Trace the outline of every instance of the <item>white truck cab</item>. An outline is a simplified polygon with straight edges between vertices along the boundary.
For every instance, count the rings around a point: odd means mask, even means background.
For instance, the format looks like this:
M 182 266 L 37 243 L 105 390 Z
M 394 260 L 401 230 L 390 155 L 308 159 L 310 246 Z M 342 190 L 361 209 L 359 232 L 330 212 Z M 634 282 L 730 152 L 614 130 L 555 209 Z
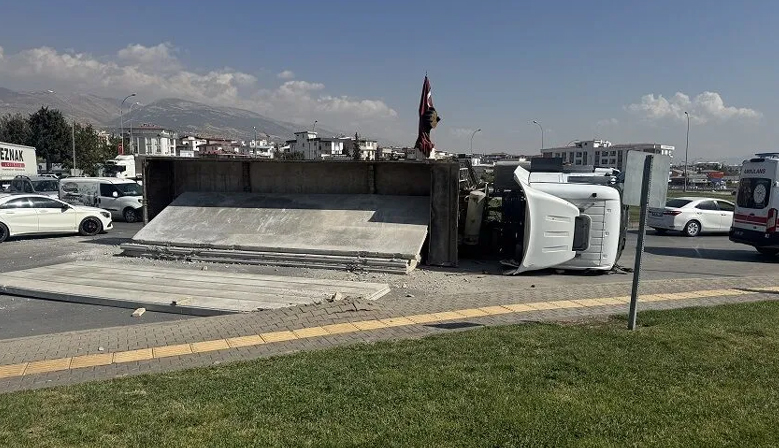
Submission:
M 759 253 L 766 255 L 774 255 L 779 254 L 779 232 L 777 232 L 777 221 L 779 217 L 779 153 L 762 153 L 751 159 L 743 161 L 732 225 L 729 234 L 730 241 L 754 246 Z
M 620 247 L 622 236 L 621 228 L 623 223 L 621 197 L 619 191 L 612 186 L 587 183 L 571 183 L 571 175 L 566 173 L 531 173 L 519 165 L 514 172 L 514 178 L 524 194 L 524 210 L 522 244 L 514 257 L 516 269 L 512 273 L 519 273 L 553 267 L 568 270 L 594 270 L 607 271 L 613 268 L 621 253 Z

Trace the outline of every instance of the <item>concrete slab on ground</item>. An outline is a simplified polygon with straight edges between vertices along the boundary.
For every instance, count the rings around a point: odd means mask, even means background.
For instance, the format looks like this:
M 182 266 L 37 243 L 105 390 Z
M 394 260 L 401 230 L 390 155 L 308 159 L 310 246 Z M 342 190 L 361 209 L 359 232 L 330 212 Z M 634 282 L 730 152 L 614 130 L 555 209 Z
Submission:
M 325 194 L 198 193 L 184 192 L 132 238 L 134 242 L 123 246 L 127 254 L 144 256 L 167 255 L 182 257 L 247 262 L 253 259 L 273 264 L 290 265 L 299 262 L 308 266 L 341 267 L 361 266 L 369 268 L 406 271 L 415 267 L 427 235 L 430 218 L 430 199 L 426 196 L 404 196 Z
M 198 269 L 163 268 L 156 266 L 137 266 L 115 263 L 70 262 L 62 264 L 4 273 L 0 274 L 0 292 L 26 297 L 132 308 L 144 307 L 148 310 L 198 315 L 210 315 L 254 311 L 317 303 L 332 299 L 337 292 L 343 297 L 374 300 L 388 293 L 390 289 L 386 284 L 237 273 L 211 272 Z

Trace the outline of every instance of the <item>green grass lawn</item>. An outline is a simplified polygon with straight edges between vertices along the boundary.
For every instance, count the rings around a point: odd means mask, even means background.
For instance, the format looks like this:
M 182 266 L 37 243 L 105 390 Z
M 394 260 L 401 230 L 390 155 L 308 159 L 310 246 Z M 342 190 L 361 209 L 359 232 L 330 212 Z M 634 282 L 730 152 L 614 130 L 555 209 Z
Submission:
M 623 319 L 578 325 L 533 324 L 479 329 L 423 339 L 308 352 L 245 363 L 0 396 L 0 446 L 58 447 L 63 446 L 186 446 L 397 446 L 441 447 L 450 446 L 663 446 L 779 446 L 779 304 L 770 302 L 639 314 L 640 330 L 628 333 Z

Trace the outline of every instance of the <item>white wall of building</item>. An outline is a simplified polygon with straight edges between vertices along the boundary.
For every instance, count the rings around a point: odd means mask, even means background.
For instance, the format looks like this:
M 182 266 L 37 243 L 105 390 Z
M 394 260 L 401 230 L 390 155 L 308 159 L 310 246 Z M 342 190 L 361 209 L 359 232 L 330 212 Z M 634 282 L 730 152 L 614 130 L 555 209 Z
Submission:
M 176 140 L 177 136 L 175 132 L 159 129 L 154 129 L 134 128 L 131 133 L 131 149 L 134 154 L 151 155 L 176 156 Z
M 616 144 L 603 140 L 580 141 L 571 146 L 555 148 L 547 148 L 541 151 L 545 157 L 557 157 L 562 158 L 564 164 L 579 166 L 590 165 L 600 167 L 624 170 L 627 160 L 628 151 L 639 151 L 673 156 L 674 146 L 655 144 Z

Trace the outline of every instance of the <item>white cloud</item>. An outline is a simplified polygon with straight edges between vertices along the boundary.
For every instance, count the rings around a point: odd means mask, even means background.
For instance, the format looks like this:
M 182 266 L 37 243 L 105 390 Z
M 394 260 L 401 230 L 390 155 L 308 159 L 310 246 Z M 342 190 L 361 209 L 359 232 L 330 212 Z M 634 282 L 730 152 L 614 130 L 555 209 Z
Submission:
M 165 42 L 152 47 L 148 47 L 138 44 L 129 45 L 118 52 L 117 57 L 120 61 L 129 65 L 138 66 L 153 70 L 158 70 L 166 72 L 178 70 L 182 68 L 174 54 L 174 49 L 170 43 Z
M 606 119 L 602 119 L 600 120 L 595 124 L 599 127 L 615 126 L 619 124 L 619 120 L 616 118 L 608 118 Z
M 681 121 L 686 120 L 684 112 L 688 112 L 692 120 L 700 124 L 706 123 L 711 121 L 720 122 L 738 118 L 747 119 L 758 119 L 762 117 L 762 113 L 753 109 L 741 107 L 726 106 L 720 94 L 716 92 L 704 91 L 691 100 L 688 95 L 678 92 L 668 99 L 660 95 L 649 94 L 642 96 L 640 103 L 631 104 L 625 108 L 630 111 L 642 115 L 647 119 L 653 121 L 669 118 Z
M 256 76 L 229 68 L 201 71 L 185 67 L 177 57 L 175 48 L 169 42 L 149 47 L 137 44 L 129 45 L 112 56 L 99 58 L 88 54 L 60 52 L 50 47 L 40 47 L 4 55 L 0 46 L 0 77 L 6 87 L 17 86 L 51 85 L 59 90 L 74 90 L 109 96 L 120 97 L 134 91 L 146 103 L 165 97 L 175 97 L 219 105 L 243 108 L 265 114 L 277 119 L 301 122 L 308 122 L 314 119 L 328 123 L 335 128 L 343 126 L 358 127 L 372 133 L 371 125 L 382 129 L 393 126 L 398 113 L 381 100 L 329 95 L 324 84 L 299 80 L 289 80 L 278 86 L 261 86 Z
M 296 78 L 295 77 L 295 75 L 293 71 L 289 70 L 285 70 L 277 74 L 277 76 L 280 79 L 287 80 Z

